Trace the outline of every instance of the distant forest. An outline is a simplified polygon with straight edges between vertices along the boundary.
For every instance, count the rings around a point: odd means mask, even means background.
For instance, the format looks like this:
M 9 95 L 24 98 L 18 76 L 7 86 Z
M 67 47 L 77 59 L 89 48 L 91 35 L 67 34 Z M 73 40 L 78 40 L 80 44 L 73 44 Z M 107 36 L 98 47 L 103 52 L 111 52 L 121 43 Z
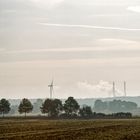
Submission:
M 19 105 L 10 105 L 9 101 L 5 99 L 1 99 L 0 102 L 0 112 L 1 116 L 22 116 L 19 114 L 24 114 L 25 118 L 28 113 L 29 115 L 30 116 L 45 116 L 49 117 L 70 118 L 76 117 L 89 118 L 94 118 L 113 117 L 118 117 L 122 118 L 127 117 L 132 117 L 132 113 L 131 112 L 138 110 L 140 110 L 139 109 L 136 103 L 128 101 L 115 100 L 111 101 L 107 101 L 97 100 L 94 102 L 94 106 L 89 106 L 85 104 L 80 106 L 77 101 L 77 100 L 72 97 L 68 97 L 68 98 L 63 104 L 62 101 L 59 99 L 49 99 L 49 98 L 45 100 L 39 99 L 36 100 L 36 102 L 32 103 L 31 102 L 29 99 L 25 99 L 25 98 L 20 101 Z

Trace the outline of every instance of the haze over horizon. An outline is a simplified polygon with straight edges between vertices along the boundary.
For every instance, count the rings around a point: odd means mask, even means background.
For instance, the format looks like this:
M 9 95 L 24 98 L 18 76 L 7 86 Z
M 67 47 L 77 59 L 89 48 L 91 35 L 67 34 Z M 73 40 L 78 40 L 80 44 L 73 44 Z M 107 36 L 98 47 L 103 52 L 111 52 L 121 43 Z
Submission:
M 0 98 L 44 98 L 49 97 L 49 90 L 48 86 L 53 78 L 55 83 L 54 92 L 54 97 L 59 98 L 66 98 L 69 96 L 73 96 L 76 98 L 87 98 L 108 97 L 112 97 L 112 82 L 115 81 L 116 85 L 116 96 L 120 96 L 124 95 L 123 90 L 123 81 L 126 81 L 127 85 L 127 96 L 140 96 L 140 26 L 140 1 L 136 0 L 78 0 L 11 0 L 1 0 L 0 3 Z

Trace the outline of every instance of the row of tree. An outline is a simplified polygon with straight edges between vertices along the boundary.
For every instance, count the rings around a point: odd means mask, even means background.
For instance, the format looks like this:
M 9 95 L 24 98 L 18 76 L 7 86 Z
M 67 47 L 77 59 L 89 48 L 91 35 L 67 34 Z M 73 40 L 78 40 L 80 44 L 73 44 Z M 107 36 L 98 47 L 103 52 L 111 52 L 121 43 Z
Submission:
M 102 113 L 97 113 L 93 112 L 91 107 L 86 105 L 80 108 L 80 106 L 76 100 L 72 97 L 69 97 L 62 105 L 62 101 L 58 99 L 47 99 L 41 104 L 40 105 L 40 111 L 44 114 L 45 114 L 49 117 L 57 118 L 55 117 L 66 118 L 77 117 L 88 118 L 111 117 L 130 117 L 132 116 L 131 113 L 117 113 L 109 115 L 106 115 Z M 26 114 L 32 112 L 33 110 L 33 106 L 30 100 L 23 98 L 18 107 L 18 111 L 20 114 L 24 113 L 26 118 Z M 3 116 L 9 112 L 11 108 L 10 109 L 10 104 L 8 100 L 4 99 L 1 99 L 0 102 L 0 114 L 4 115 Z M 103 107 L 104 102 L 97 100 L 95 103 L 95 104 L 94 108 L 99 109 L 104 109 L 104 105 Z M 116 102 L 115 100 L 114 102 Z
M 78 103 L 73 97 L 69 97 L 65 102 L 64 105 L 63 105 L 61 100 L 57 99 L 46 99 L 42 104 L 40 107 L 40 109 L 43 114 L 47 114 L 48 117 L 57 117 L 61 114 L 65 112 L 66 114 L 70 116 L 77 113 L 80 107 Z M 18 111 L 20 114 L 24 113 L 26 117 L 26 114 L 32 112 L 33 108 L 33 106 L 29 99 L 23 98 L 18 107 Z M 8 114 L 10 110 L 11 110 L 9 101 L 5 99 L 1 99 L 0 102 L 0 115 L 1 113 L 4 117 L 4 114 Z
M 131 111 L 137 109 L 137 104 L 133 102 L 127 101 L 116 100 L 110 101 L 106 101 L 104 102 L 100 100 L 96 100 L 94 106 L 94 111 L 99 112 L 103 112 L 107 111 L 112 112 L 124 112 Z

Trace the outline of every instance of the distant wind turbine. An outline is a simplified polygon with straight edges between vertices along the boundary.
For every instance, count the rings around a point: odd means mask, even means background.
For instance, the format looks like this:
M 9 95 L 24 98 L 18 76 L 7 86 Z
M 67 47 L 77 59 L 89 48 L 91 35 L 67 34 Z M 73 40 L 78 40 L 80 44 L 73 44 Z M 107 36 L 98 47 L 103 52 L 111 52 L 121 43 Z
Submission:
M 124 80 L 124 96 L 126 97 L 127 96 L 126 93 L 126 82 Z
M 115 94 L 115 82 L 113 80 L 113 85 L 112 89 L 113 93 L 113 97 L 117 96 Z
M 52 99 L 53 89 L 54 86 L 53 79 L 50 85 L 47 86 L 50 88 L 50 99 Z

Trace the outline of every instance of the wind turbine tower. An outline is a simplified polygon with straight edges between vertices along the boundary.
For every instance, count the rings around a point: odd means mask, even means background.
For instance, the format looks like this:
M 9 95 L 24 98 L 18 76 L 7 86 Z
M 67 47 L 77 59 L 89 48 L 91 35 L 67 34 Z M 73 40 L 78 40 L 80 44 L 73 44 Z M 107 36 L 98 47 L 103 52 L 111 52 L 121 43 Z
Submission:
M 53 79 L 50 85 L 47 86 L 50 88 L 50 99 L 52 99 L 53 90 L 54 84 L 53 83 Z
M 113 97 L 117 96 L 115 94 L 115 82 L 113 80 L 113 88 L 112 89 L 113 93 Z
M 124 80 L 124 95 L 126 98 L 126 82 Z

